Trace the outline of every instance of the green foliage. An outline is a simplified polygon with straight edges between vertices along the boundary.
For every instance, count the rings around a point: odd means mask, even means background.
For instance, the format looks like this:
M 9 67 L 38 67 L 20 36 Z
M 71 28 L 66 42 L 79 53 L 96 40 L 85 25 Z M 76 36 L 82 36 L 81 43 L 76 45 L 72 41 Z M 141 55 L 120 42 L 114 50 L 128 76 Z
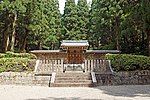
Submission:
M 134 55 L 122 54 L 109 54 L 105 56 L 107 57 L 106 58 L 110 60 L 111 60 L 111 62 L 112 66 L 115 71 L 125 71 L 140 70 L 150 70 L 150 57 L 138 55 Z
M 78 22 L 78 28 L 77 26 L 78 30 L 77 28 L 78 32 L 78 33 L 76 37 L 78 38 L 76 39 L 87 39 L 88 27 L 87 25 L 89 21 L 89 7 L 86 0 L 78 0 L 77 7 Z
M 23 71 L 33 71 L 35 64 L 35 60 L 33 59 L 36 59 L 36 56 L 32 54 L 26 53 L 18 53 L 9 52 L 5 53 L 0 53 L 0 72 L 8 71 L 12 71 L 16 72 L 20 71 L 18 72 Z
M 0 53 L 0 58 L 14 58 L 12 57 L 17 58 L 25 58 L 32 59 L 36 59 L 36 56 L 32 54 L 26 53 L 15 53 L 11 52 L 8 52 L 4 53 Z
M 62 18 L 63 32 L 62 30 L 64 37 L 62 38 L 66 39 L 70 40 L 70 39 L 74 40 L 78 39 L 77 37 L 78 31 L 77 29 L 78 25 L 78 20 L 77 11 L 77 7 L 75 3 L 75 0 L 66 0 L 65 6 L 64 9 L 63 20 Z
M 31 60 L 32 59 L 24 58 L 14 57 L 12 58 L 0 58 L 0 72 L 4 72 L 11 71 L 15 72 L 28 71 L 33 71 L 34 67 L 33 65 L 32 67 L 30 66 L 29 68 L 28 64 Z
M 122 51 L 122 53 L 135 54 L 146 55 L 150 55 L 150 11 L 150 0 L 92 0 L 92 5 L 89 7 L 86 0 L 78 0 L 78 4 L 75 4 L 75 0 L 66 0 L 65 7 L 63 16 L 60 14 L 58 0 L 4 0 L 0 2 L 0 44 L 0 48 L 2 52 L 12 51 L 27 52 L 34 49 L 58 49 L 62 40 L 70 40 L 70 39 L 74 40 L 87 39 L 90 44 L 90 49 L 118 49 Z

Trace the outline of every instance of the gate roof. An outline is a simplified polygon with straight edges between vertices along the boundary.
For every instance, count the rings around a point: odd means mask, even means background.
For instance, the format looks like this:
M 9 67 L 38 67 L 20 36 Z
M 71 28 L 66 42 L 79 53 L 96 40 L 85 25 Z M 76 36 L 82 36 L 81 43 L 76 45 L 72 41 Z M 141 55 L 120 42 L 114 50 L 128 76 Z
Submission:
M 89 44 L 87 40 L 63 40 L 61 44 L 61 48 L 66 47 L 86 47 L 86 49 L 89 45 Z

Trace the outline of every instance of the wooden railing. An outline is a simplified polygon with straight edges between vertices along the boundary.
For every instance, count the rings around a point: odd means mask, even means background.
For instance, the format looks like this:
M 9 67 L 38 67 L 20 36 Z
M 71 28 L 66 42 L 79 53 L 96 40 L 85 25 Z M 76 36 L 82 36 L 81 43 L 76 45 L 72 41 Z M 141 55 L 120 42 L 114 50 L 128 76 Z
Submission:
M 85 60 L 85 72 L 96 72 L 101 73 L 112 72 L 112 69 L 110 64 L 110 60 L 94 59 L 90 59 L 92 60 Z

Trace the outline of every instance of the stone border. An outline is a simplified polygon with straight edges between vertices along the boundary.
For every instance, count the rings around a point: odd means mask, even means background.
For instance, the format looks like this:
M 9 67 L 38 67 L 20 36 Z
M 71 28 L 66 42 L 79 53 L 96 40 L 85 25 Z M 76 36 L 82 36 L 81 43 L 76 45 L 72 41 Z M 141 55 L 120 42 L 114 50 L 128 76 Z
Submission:
M 49 83 L 51 76 L 37 76 L 32 72 L 4 72 L 0 74 L 0 84 L 3 85 L 8 85 L 12 84 L 19 85 L 36 85 L 45 86 L 49 86 Z
M 108 85 L 146 85 L 150 84 L 150 70 L 144 70 L 140 71 L 136 70 L 138 71 L 132 71 L 126 72 L 128 71 L 123 72 L 119 72 L 112 74 L 95 74 L 97 82 L 97 86 Z M 37 75 L 33 72 L 2 72 L 4 73 L 0 73 L 0 84 L 3 85 L 15 84 L 16 85 L 36 85 L 45 86 L 49 86 L 51 77 L 51 75 Z

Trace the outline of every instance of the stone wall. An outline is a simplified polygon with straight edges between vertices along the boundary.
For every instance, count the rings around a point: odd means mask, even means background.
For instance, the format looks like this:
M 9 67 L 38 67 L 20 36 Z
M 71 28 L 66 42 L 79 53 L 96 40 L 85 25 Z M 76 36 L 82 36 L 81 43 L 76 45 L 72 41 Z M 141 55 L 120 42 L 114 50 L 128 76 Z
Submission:
M 125 72 L 127 71 L 123 72 L 119 72 L 114 74 L 114 79 L 113 83 L 116 85 L 143 85 L 150 84 L 150 70 L 144 70 L 140 71 L 136 70 L 138 71 L 133 71 Z
M 119 72 L 111 74 L 110 73 L 108 74 L 96 74 L 96 78 L 98 83 L 96 85 L 100 86 L 105 85 L 143 85 L 150 84 L 150 70 L 145 70 L 141 71 L 135 71 L 123 72 Z M 41 75 L 38 76 L 36 75 L 32 72 L 4 72 L 0 74 L 0 84 L 3 85 L 1 84 L 7 85 L 11 84 L 24 85 L 36 85 L 45 86 L 49 86 L 51 75 L 45 75 L 47 76 Z
M 132 71 L 126 72 L 128 71 L 120 72 L 116 72 L 112 74 L 96 74 L 96 78 L 98 83 L 96 84 L 100 86 L 101 85 L 145 85 L 150 84 L 150 70 L 143 70 L 141 71 Z
M 0 84 L 3 85 L 8 85 L 12 84 L 19 85 L 38 85 L 45 86 L 49 86 L 49 84 L 51 76 L 37 76 L 32 72 L 28 73 L 30 72 L 4 72 L 0 74 Z

